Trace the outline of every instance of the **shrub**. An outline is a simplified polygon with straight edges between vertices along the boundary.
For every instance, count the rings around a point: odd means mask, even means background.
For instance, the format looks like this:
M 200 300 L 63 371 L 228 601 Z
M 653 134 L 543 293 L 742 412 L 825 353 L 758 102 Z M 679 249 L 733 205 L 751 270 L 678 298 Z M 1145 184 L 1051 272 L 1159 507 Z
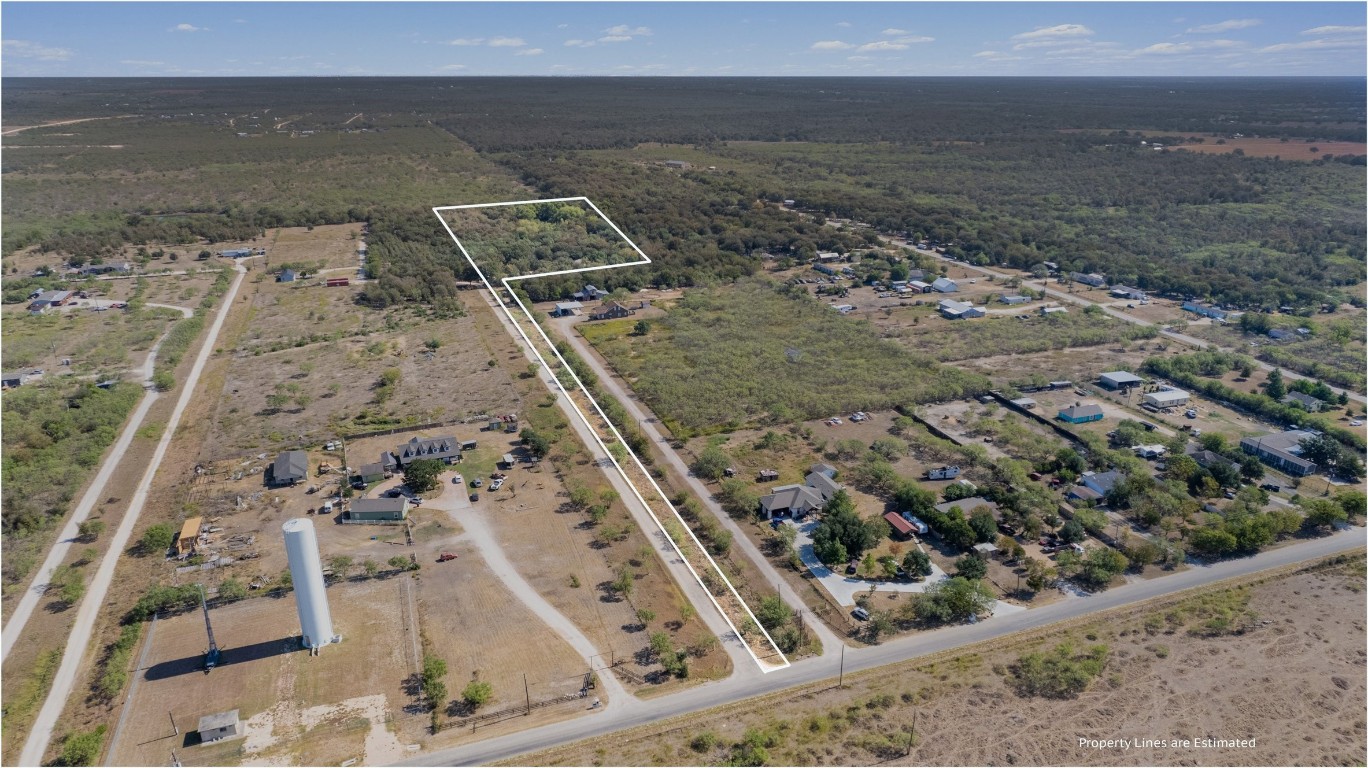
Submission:
M 462 700 L 473 709 L 477 709 L 487 703 L 492 699 L 492 687 L 489 683 L 481 681 L 471 681 L 464 689 L 462 693 Z
M 1025 697 L 1072 698 L 1082 692 L 1101 671 L 1107 658 L 1108 650 L 1105 645 L 1096 645 L 1081 653 L 1075 653 L 1071 644 L 1063 643 L 1048 652 L 1037 652 L 1021 656 L 1012 668 L 1012 683 L 1018 694 Z

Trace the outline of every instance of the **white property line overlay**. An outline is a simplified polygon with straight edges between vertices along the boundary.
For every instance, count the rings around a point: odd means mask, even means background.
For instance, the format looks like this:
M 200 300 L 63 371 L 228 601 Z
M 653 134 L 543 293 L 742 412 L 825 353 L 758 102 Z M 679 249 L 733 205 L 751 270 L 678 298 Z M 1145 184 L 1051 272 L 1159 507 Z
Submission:
M 526 306 L 508 284 L 513 281 L 650 264 L 650 260 L 632 240 L 587 197 L 562 198 L 436 207 L 432 210 L 535 356 L 545 368 L 633 493 L 722 617 L 763 673 L 785 669 L 791 664 L 720 567 L 713 559 L 613 423 L 607 416 Z M 602 440 L 591 422 L 571 397 L 556 372 L 543 357 L 454 232 L 441 211 L 539 204 L 556 202 L 582 202 L 594 210 L 642 259 L 638 261 L 554 271 L 502 278 L 501 283 L 539 333 L 597 413 L 607 425 L 709 563 L 783 662 L 777 666 L 758 657 L 684 554 L 625 471 Z

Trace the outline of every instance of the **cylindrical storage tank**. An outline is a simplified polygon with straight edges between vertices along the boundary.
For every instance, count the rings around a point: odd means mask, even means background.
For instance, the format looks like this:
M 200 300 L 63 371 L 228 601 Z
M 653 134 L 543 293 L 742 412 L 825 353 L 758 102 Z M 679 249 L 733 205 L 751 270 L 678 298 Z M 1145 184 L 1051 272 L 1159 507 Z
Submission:
M 292 518 L 283 524 L 284 539 L 302 633 L 302 643 L 305 648 L 316 649 L 329 643 L 340 641 L 340 636 L 334 634 L 327 599 L 315 529 L 312 521 L 304 518 Z

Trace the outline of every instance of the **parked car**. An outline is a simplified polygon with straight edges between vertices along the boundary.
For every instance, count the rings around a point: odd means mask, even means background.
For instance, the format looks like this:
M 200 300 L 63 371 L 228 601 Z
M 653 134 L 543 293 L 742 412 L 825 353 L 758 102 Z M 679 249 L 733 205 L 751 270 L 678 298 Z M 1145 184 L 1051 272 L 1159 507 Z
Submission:
M 398 488 L 394 488 L 386 492 L 386 496 L 390 498 L 397 498 L 403 495 L 402 489 Z
M 468 499 L 472 502 L 479 502 L 479 493 L 471 493 Z
M 500 489 L 503 485 L 505 481 L 504 478 L 498 478 L 493 481 L 489 486 L 489 490 L 496 491 Z
M 483 484 L 483 480 L 480 478 L 475 478 L 470 482 L 470 486 L 474 488 L 480 488 Z
M 853 575 L 857 572 L 858 568 L 858 563 L 855 561 L 851 561 L 848 565 L 845 572 L 849 575 Z
M 1365 423 L 1361 420 L 1356 420 L 1358 419 L 1349 421 L 1349 425 L 1355 427 L 1361 426 Z
M 464 484 L 464 480 L 462 476 L 458 474 L 452 478 L 452 484 L 460 485 Z
M 871 618 L 869 613 L 864 607 L 857 607 L 851 611 L 851 615 L 859 621 L 867 621 Z
M 1194 409 L 1187 409 L 1185 412 L 1185 416 L 1190 419 L 1194 419 L 1197 418 L 1197 411 Z
M 1265 483 L 1258 486 L 1263 490 L 1271 492 L 1281 492 L 1281 486 L 1277 484 L 1271 483 Z

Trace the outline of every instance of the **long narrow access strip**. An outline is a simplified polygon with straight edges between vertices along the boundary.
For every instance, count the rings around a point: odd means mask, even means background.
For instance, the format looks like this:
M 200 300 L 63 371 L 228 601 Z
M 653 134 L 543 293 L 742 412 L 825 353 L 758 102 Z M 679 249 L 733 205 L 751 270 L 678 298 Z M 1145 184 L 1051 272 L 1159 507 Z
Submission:
M 437 207 L 433 210 L 460 250 L 534 354 L 570 401 L 582 422 L 589 427 L 600 447 L 671 544 L 690 572 L 703 588 L 731 630 L 740 638 L 763 673 L 787 668 L 790 664 L 720 567 L 702 545 L 686 522 L 569 365 L 512 287 L 512 283 L 530 279 L 648 264 L 651 260 L 587 197 L 574 197 L 489 204 Z M 550 202 L 583 202 L 599 216 L 641 256 L 640 261 L 501 278 L 501 283 L 522 313 L 514 313 L 451 228 L 441 211 L 538 204 Z M 572 390 L 565 385 L 566 376 L 575 384 Z M 629 457 L 630 461 L 619 461 L 618 455 Z M 536 331 L 529 334 L 528 325 Z

